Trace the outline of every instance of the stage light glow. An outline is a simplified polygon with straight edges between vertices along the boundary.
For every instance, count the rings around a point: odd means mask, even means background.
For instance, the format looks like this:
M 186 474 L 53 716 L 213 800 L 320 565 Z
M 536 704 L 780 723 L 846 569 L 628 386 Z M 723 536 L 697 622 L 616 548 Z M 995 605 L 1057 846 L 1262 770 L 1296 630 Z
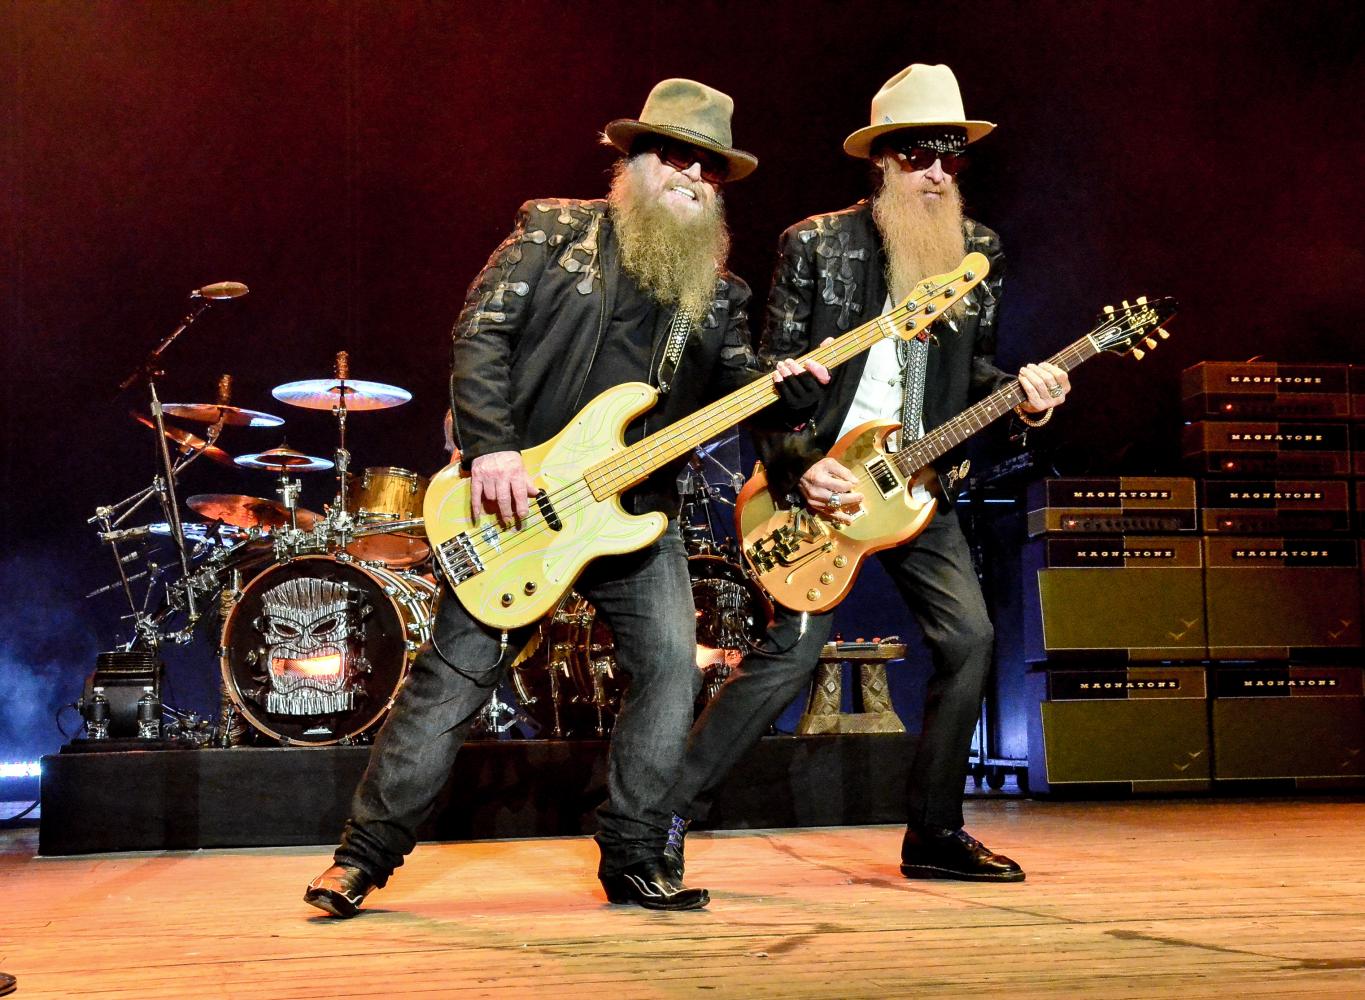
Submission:
M 0 762 L 0 779 L 10 778 L 15 779 L 40 777 L 40 761 L 20 761 L 18 762 Z
M 338 675 L 342 670 L 343 663 L 341 654 L 330 654 L 318 657 L 302 659 L 284 659 L 276 660 L 277 673 L 286 674 L 296 674 L 312 677 L 328 677 Z

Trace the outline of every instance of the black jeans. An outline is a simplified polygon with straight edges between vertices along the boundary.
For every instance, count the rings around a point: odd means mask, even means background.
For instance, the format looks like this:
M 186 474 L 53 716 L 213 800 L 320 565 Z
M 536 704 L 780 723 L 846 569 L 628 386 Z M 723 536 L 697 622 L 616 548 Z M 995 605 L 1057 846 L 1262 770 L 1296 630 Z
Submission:
M 878 554 L 903 599 L 918 620 L 933 658 L 934 670 L 928 686 L 923 724 L 908 783 L 908 822 L 914 826 L 957 828 L 963 825 L 962 800 L 971 743 L 990 662 L 994 635 L 967 545 L 955 513 L 939 513 L 919 536 L 907 544 Z M 810 616 L 805 633 L 800 635 L 800 614 L 780 608 L 764 645 L 774 653 L 751 653 L 725 683 L 693 728 L 681 777 L 667 797 L 670 810 L 691 819 L 704 819 L 714 792 L 732 768 L 799 693 L 807 688 L 833 624 L 833 612 Z
M 590 564 L 575 588 L 590 600 L 613 632 L 618 665 L 630 678 L 615 725 L 608 762 L 608 799 L 598 811 L 599 875 L 615 874 L 628 865 L 662 853 L 669 815 L 664 799 L 680 770 L 701 676 L 695 664 L 695 613 L 685 552 L 674 523 L 656 543 L 639 552 L 602 558 Z M 529 627 L 510 637 L 505 656 L 499 656 L 500 634 L 473 619 L 454 596 L 444 594 L 438 604 L 431 642 L 418 654 L 393 709 L 381 729 L 356 794 L 335 862 L 361 868 L 382 886 L 416 844 L 416 830 L 430 812 L 473 722 L 506 670 L 505 664 L 530 632 Z

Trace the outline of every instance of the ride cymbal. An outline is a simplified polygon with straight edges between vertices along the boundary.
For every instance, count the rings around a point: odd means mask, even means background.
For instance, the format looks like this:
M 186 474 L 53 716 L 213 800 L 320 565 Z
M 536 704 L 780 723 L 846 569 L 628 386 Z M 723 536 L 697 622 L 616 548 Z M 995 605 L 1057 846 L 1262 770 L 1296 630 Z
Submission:
M 411 393 L 399 387 L 371 381 L 328 378 L 292 382 L 278 386 L 272 390 L 273 397 L 286 404 L 303 408 L 329 411 L 337 407 L 344 395 L 346 410 L 351 411 L 363 411 L 383 409 L 399 406 L 411 400 Z

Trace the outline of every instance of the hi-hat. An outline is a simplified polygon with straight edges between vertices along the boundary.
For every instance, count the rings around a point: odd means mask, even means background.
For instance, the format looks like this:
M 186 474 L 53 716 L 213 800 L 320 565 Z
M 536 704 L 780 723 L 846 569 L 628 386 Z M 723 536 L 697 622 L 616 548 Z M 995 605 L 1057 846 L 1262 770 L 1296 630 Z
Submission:
M 167 424 L 164 431 L 167 439 L 174 443 L 182 453 L 187 455 L 193 452 L 203 452 L 206 458 L 223 465 L 233 466 L 233 457 L 220 447 L 208 445 L 207 441 L 190 432 Z M 139 413 L 130 411 L 130 416 L 138 422 L 149 428 L 155 428 L 155 423 L 151 418 Z
M 222 423 L 229 426 L 270 427 L 284 424 L 284 419 L 265 412 L 220 403 L 163 403 L 163 412 L 167 415 L 208 424 Z
M 233 461 L 240 467 L 266 470 L 278 472 L 300 472 L 323 471 L 333 468 L 334 464 L 331 460 L 307 455 L 290 448 L 286 444 L 264 452 L 239 456 Z
M 290 522 L 288 509 L 276 501 L 251 496 L 228 494 L 204 494 L 192 496 L 186 501 L 188 507 L 207 519 L 243 528 L 256 528 L 270 529 L 284 526 Z M 320 515 L 299 507 L 296 512 L 298 527 L 308 530 L 321 519 Z
M 363 411 L 383 409 L 399 406 L 411 400 L 411 393 L 399 387 L 371 381 L 329 378 L 298 381 L 284 384 L 271 390 L 274 398 L 289 405 L 310 409 L 330 411 L 338 406 L 343 397 L 347 411 Z

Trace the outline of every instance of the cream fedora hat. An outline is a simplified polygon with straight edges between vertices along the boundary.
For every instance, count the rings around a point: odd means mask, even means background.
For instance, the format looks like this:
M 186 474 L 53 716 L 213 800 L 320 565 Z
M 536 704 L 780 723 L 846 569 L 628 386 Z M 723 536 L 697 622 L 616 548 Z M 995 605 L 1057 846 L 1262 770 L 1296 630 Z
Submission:
M 851 156 L 867 158 L 876 139 L 884 134 L 910 128 L 949 126 L 965 129 L 967 143 L 975 142 L 997 127 L 992 122 L 967 120 L 958 84 L 952 70 L 946 65 L 913 64 L 888 80 L 871 100 L 871 124 L 854 132 L 845 140 L 843 148 Z
M 720 91 L 689 79 L 674 78 L 661 81 L 650 91 L 639 119 L 615 119 L 605 127 L 604 134 L 609 143 L 623 153 L 629 154 L 636 138 L 644 134 L 658 135 L 678 140 L 716 153 L 729 164 L 726 180 L 736 180 L 750 174 L 759 162 L 752 154 L 734 148 L 732 144 L 731 123 L 734 104 L 733 99 Z

